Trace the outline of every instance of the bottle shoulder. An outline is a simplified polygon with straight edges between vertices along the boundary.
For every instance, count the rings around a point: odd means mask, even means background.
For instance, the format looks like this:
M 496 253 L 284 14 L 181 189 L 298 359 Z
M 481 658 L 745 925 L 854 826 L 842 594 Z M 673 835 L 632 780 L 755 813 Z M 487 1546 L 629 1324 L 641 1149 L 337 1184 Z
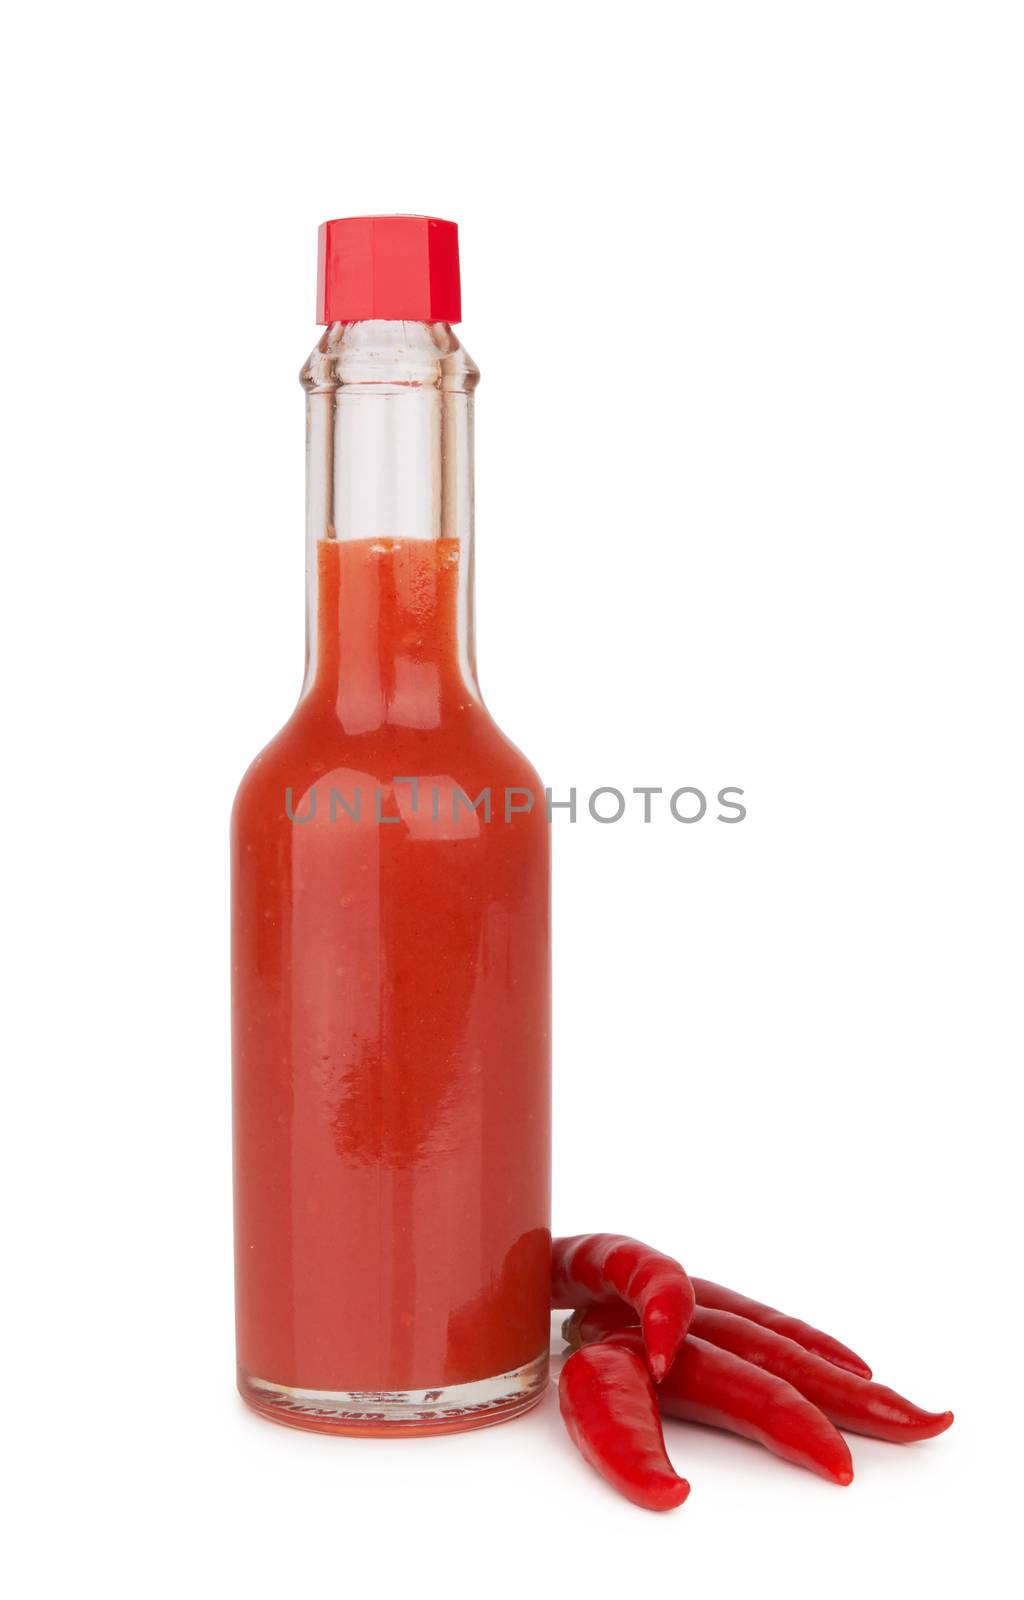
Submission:
M 259 752 L 244 773 L 235 796 L 235 813 L 251 798 L 288 788 L 301 795 L 313 785 L 338 775 L 371 783 L 389 783 L 398 778 L 443 776 L 465 785 L 526 788 L 540 797 L 543 792 L 540 776 L 524 753 L 495 722 L 481 702 L 464 708 L 435 726 L 422 728 L 390 724 L 367 730 L 346 729 L 331 710 L 302 699 L 288 720 Z
M 486 860 L 547 859 L 546 795 L 535 768 L 486 713 L 449 721 L 432 729 L 386 728 L 356 733 L 302 714 L 301 707 L 249 766 L 238 787 L 231 819 L 233 847 L 239 864 L 253 851 L 270 850 L 277 861 L 291 860 L 290 836 L 300 828 L 304 854 L 325 850 L 331 860 L 344 856 L 374 823 L 386 828 L 388 856 L 406 839 L 460 849 L 474 841 Z

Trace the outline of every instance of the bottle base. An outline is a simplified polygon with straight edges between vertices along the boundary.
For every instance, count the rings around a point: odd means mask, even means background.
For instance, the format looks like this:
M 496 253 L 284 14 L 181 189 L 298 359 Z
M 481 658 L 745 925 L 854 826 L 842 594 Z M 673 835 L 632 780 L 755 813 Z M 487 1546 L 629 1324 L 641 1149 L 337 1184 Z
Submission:
M 539 1402 L 547 1386 L 549 1357 L 547 1349 L 527 1365 L 494 1377 L 442 1388 L 404 1391 L 342 1391 L 301 1389 L 278 1384 L 238 1369 L 238 1389 L 246 1403 L 262 1416 L 281 1424 L 309 1431 L 364 1437 L 423 1436 L 462 1431 L 495 1425 L 525 1413 Z

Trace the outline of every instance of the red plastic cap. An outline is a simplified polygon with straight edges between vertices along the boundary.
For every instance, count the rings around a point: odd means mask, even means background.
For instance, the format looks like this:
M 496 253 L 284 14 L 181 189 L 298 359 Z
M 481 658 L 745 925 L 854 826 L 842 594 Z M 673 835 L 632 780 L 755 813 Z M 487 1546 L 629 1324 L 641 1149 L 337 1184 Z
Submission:
M 337 219 L 323 223 L 319 231 L 317 321 L 320 325 L 374 319 L 456 323 L 462 319 L 457 224 L 441 219 L 417 216 L 379 216 Z

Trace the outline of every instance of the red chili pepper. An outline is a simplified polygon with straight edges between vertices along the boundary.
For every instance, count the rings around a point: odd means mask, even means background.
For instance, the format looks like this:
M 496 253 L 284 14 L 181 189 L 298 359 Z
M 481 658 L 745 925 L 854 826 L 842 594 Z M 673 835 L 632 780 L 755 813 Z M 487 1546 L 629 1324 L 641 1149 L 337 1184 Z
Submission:
M 641 1326 L 648 1364 L 656 1383 L 665 1376 L 686 1334 L 695 1306 L 694 1290 L 685 1271 L 677 1261 L 634 1239 L 618 1235 L 598 1233 L 555 1239 L 553 1243 L 552 1278 L 552 1308 L 574 1308 L 622 1299 L 632 1307 Z
M 854 1477 L 851 1456 L 845 1441 L 825 1415 L 788 1382 L 735 1355 L 691 1334 L 657 1392 L 657 1403 L 664 1414 L 725 1429 L 758 1442 L 770 1451 L 839 1485 L 848 1485 Z M 584 1344 L 578 1355 L 592 1349 L 616 1348 L 639 1350 L 643 1344 L 638 1329 L 603 1329 L 604 1308 L 576 1312 L 563 1331 L 571 1344 L 594 1336 L 604 1342 Z
M 931 1413 L 923 1410 L 889 1388 L 844 1371 L 789 1338 L 732 1313 L 697 1306 L 690 1332 L 789 1382 L 842 1429 L 898 1443 L 931 1438 L 945 1431 L 953 1422 L 953 1412 Z
M 688 1497 L 690 1484 L 676 1474 L 667 1455 L 655 1391 L 642 1359 L 643 1342 L 638 1330 L 635 1336 L 636 1351 L 611 1344 L 595 1344 L 572 1354 L 563 1366 L 559 1386 L 560 1409 L 568 1432 L 587 1461 L 619 1492 L 640 1507 L 661 1512 L 679 1505 Z
M 854 1352 L 828 1334 L 771 1307 L 707 1280 L 694 1277 L 692 1281 L 698 1304 L 707 1308 L 734 1313 L 790 1339 L 837 1367 L 867 1379 L 872 1377 L 871 1368 Z

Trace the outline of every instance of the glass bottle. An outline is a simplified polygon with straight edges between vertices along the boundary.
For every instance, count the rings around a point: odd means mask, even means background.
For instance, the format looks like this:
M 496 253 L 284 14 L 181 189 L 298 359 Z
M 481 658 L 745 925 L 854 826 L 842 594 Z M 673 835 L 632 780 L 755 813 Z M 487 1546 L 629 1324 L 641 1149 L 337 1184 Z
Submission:
M 473 626 L 473 396 L 479 373 L 450 326 L 460 316 L 456 226 L 430 218 L 367 218 L 325 224 L 321 231 L 320 319 L 327 329 L 300 375 L 307 397 L 307 671 L 296 711 L 243 777 L 232 816 L 234 1116 L 238 1383 L 245 1400 L 263 1414 L 300 1427 L 349 1433 L 437 1432 L 498 1422 L 535 1404 L 546 1385 L 549 1335 L 550 995 L 548 826 L 541 780 L 489 717 L 477 686 Z

